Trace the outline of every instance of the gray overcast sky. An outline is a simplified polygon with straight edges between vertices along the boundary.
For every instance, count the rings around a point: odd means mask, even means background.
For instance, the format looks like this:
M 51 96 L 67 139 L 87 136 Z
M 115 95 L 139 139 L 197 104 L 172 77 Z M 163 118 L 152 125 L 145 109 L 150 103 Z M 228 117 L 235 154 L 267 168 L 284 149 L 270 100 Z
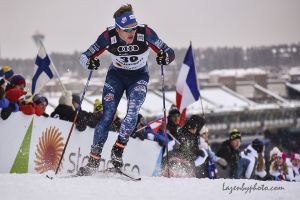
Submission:
M 134 0 L 121 1 L 114 0 L 0 0 L 0 39 L 1 57 L 34 58 L 37 53 L 37 49 L 31 37 L 37 30 L 46 36 L 44 43 L 48 52 L 54 52 L 71 53 L 76 50 L 82 51 L 88 48 L 105 28 L 113 24 L 112 14 L 123 4 L 127 2 L 132 4 L 137 18 L 140 23 L 145 23 L 152 27 L 165 42 L 172 47 L 188 47 L 190 39 L 195 47 L 238 46 L 252 46 L 300 42 L 300 0 Z

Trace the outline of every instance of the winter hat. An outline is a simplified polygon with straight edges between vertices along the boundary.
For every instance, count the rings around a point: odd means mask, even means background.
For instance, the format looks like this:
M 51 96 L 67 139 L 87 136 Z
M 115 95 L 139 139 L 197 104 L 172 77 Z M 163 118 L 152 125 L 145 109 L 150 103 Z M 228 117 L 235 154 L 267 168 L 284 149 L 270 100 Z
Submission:
M 256 138 L 256 140 L 255 138 L 252 142 L 252 145 L 253 149 L 254 149 L 258 152 L 256 153 L 261 153 L 263 150 L 264 144 L 262 140 L 261 142 L 261 140 Z
M 0 71 L 0 76 L 3 76 L 4 75 L 6 80 L 9 80 L 14 74 L 14 72 L 11 67 L 7 66 L 3 66 L 1 70 Z
M 25 87 L 26 85 L 26 83 L 24 77 L 20 75 L 13 75 L 11 78 L 10 83 L 12 87 L 14 87 L 18 85 L 23 85 L 23 83 Z
M 74 103 L 80 104 L 80 96 L 77 94 L 73 94 L 72 97 L 72 101 L 76 102 Z
M 274 147 L 270 152 L 270 160 L 271 160 L 273 155 L 276 155 L 280 153 L 281 152 L 278 147 Z
M 180 113 L 176 106 L 173 104 L 172 104 L 168 114 L 170 116 L 176 115 L 180 115 Z
M 201 135 L 205 133 L 208 133 L 208 129 L 206 125 L 205 125 L 201 128 L 200 132 L 200 136 Z
M 40 94 L 35 94 L 33 98 L 33 102 L 36 104 L 40 104 L 45 102 L 48 106 L 48 99 L 44 96 L 43 96 Z
M 241 139 L 241 134 L 237 129 L 233 129 L 230 133 L 229 141 L 230 140 L 231 141 L 237 139 Z
M 73 107 L 72 100 L 72 93 L 71 91 L 67 91 L 60 97 L 59 102 L 59 104 L 61 104 Z
M 94 103 L 94 112 L 102 112 L 103 111 L 103 107 L 101 101 L 98 99 L 96 99 Z
M 198 134 L 205 123 L 205 119 L 202 117 L 198 115 L 192 115 L 189 120 L 188 120 L 184 126 L 186 129 L 190 129 L 197 128 L 197 132 Z
M 291 160 L 300 160 L 300 155 L 297 153 L 292 153 L 291 156 Z

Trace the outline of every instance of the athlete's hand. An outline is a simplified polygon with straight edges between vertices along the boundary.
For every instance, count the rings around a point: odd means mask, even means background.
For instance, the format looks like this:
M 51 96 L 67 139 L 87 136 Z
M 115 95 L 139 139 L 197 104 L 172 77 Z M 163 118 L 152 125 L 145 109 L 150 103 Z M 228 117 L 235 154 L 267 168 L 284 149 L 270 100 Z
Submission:
M 90 57 L 90 59 L 84 54 L 82 54 L 80 58 L 80 63 L 84 68 L 88 68 L 90 70 L 96 70 L 98 69 L 100 65 L 100 61 L 97 59 L 91 59 Z
M 170 63 L 170 59 L 169 58 L 168 53 L 164 52 L 166 51 L 160 50 L 158 53 L 156 58 L 157 64 L 162 65 L 168 65 Z
M 99 68 L 100 64 L 100 63 L 99 59 L 90 59 L 88 63 L 88 69 L 91 70 L 97 70 Z

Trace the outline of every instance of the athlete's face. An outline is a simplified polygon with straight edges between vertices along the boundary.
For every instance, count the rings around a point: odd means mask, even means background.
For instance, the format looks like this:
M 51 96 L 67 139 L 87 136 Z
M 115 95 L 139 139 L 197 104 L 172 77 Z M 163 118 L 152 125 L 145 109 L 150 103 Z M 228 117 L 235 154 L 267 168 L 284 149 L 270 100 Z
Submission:
M 124 28 L 128 30 L 123 30 L 119 27 L 116 28 L 116 29 L 118 33 L 120 38 L 126 42 L 127 44 L 131 44 L 133 41 L 136 33 L 136 29 L 130 30 L 130 28 L 138 26 L 137 25 L 137 23 L 134 23 L 130 24 L 124 27 Z M 131 31 L 128 31 L 129 30 Z

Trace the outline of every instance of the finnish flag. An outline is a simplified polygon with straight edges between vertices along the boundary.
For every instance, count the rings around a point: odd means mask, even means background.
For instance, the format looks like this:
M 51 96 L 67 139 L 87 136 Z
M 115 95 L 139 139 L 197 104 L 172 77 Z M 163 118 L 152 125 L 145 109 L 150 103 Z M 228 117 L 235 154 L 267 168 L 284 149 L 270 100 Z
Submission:
M 45 84 L 53 78 L 53 73 L 51 69 L 53 67 L 50 59 L 46 52 L 45 47 L 41 44 L 40 48 L 39 49 L 38 54 L 36 58 L 35 65 L 36 70 L 34 75 L 32 79 L 32 94 L 39 93 Z

